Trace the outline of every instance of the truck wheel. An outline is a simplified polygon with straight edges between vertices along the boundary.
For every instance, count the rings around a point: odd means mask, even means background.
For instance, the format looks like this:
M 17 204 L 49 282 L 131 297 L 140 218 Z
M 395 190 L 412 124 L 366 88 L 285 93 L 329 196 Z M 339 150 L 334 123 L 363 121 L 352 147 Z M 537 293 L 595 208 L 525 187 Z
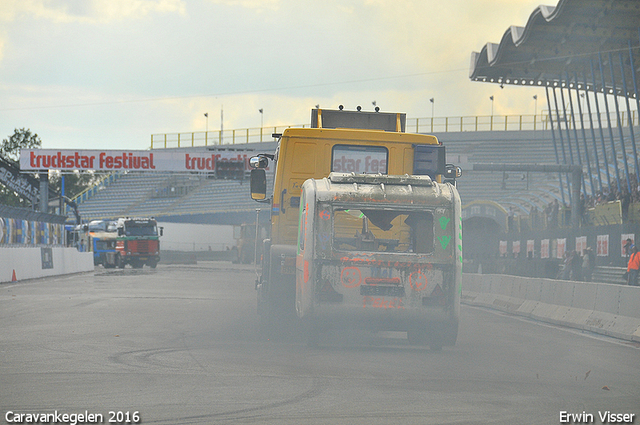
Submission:
M 125 265 L 124 261 L 119 253 L 116 257 L 115 262 L 115 266 L 121 269 L 124 269 Z
M 434 328 L 425 329 L 426 345 L 428 345 L 431 351 L 441 351 L 444 346 L 454 346 L 457 338 L 458 328 L 458 323 L 456 319 L 448 322 L 440 324 L 440 325 Z
M 241 252 L 241 263 L 244 264 L 248 264 L 252 262 L 252 260 L 248 251 L 248 250 L 243 248 Z
M 312 318 L 307 318 L 304 323 L 304 330 L 308 348 L 318 348 L 320 336 L 320 329 L 316 321 Z
M 157 262 L 153 261 L 154 262 L 150 262 L 149 265 L 152 269 L 155 269 L 157 266 Z
M 261 312 L 259 316 L 259 334 L 263 340 L 279 340 L 283 331 L 282 320 L 278 311 L 275 310 L 273 306 L 266 302 L 260 308 Z
M 444 343 L 443 339 L 438 335 L 433 334 L 435 335 L 430 335 L 428 340 L 428 344 L 431 351 L 441 351 L 443 347 Z
M 412 327 L 407 330 L 407 334 L 408 340 L 411 345 L 426 346 L 429 340 L 429 337 L 426 329 L 416 327 Z
M 278 341 L 286 341 L 291 339 L 295 333 L 296 322 L 297 317 L 292 317 L 281 303 L 269 300 L 260 305 L 259 328 L 260 335 L 269 340 Z
M 434 337 L 440 341 L 442 346 L 454 346 L 456 342 L 457 338 L 458 330 L 458 320 L 451 320 L 442 328 L 434 333 Z
M 272 336 L 273 332 L 273 328 L 274 326 L 269 316 L 269 313 L 266 308 L 261 308 L 262 312 L 259 316 L 259 326 L 258 333 L 262 340 L 270 340 Z

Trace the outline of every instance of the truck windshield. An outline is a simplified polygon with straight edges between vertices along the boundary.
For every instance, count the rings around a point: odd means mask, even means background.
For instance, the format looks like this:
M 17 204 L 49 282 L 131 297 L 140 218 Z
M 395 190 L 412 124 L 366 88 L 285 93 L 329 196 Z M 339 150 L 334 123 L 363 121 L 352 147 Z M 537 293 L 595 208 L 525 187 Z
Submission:
M 434 251 L 434 222 L 432 213 L 424 210 L 416 211 L 369 209 L 340 209 L 334 210 L 333 219 L 333 245 L 335 249 L 347 251 L 363 251 L 417 253 L 429 253 Z
M 140 223 L 127 223 L 125 232 L 126 236 L 157 236 L 157 226 L 149 223 L 142 224 Z
M 338 172 L 354 172 L 358 174 L 387 174 L 388 152 L 387 147 L 377 146 L 363 146 L 341 145 L 337 145 L 333 147 L 332 154 L 331 171 Z
M 111 250 L 115 249 L 115 241 L 109 240 L 95 240 L 95 250 L 98 251 Z

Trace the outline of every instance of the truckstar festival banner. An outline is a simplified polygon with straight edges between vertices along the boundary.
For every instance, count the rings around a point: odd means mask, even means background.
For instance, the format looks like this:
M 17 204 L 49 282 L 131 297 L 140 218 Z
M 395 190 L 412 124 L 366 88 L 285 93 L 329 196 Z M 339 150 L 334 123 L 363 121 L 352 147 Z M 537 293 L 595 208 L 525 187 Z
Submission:
M 247 151 L 233 151 L 215 150 L 204 152 L 129 150 L 72 150 L 64 149 L 60 150 L 44 149 L 22 149 L 20 155 L 20 169 L 24 171 L 47 170 L 52 169 L 65 171 L 82 170 L 111 171 L 200 172 L 212 172 L 216 170 L 216 164 L 223 162 L 244 162 L 244 170 L 249 170 L 249 158 L 255 153 Z

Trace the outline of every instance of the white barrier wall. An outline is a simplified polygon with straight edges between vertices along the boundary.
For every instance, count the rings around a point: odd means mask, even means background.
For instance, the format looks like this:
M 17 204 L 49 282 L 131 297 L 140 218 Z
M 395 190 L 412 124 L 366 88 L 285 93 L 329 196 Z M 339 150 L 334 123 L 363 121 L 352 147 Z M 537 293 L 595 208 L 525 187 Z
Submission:
M 92 252 L 78 252 L 76 248 L 56 247 L 30 247 L 10 248 L 0 248 L 0 283 L 13 281 L 14 273 L 16 280 L 21 280 L 90 271 L 94 270 L 93 257 Z
M 596 283 L 563 281 L 502 275 L 463 274 L 463 288 L 462 301 L 469 304 L 494 308 L 552 323 L 573 327 L 629 340 L 640 341 L 640 287 Z
M 182 223 L 175 223 L 158 221 L 158 226 L 163 228 L 163 235 L 161 238 L 161 250 L 190 252 L 197 251 L 224 251 L 229 248 L 236 246 L 237 242 L 234 238 L 233 226 L 229 225 L 213 225 Z

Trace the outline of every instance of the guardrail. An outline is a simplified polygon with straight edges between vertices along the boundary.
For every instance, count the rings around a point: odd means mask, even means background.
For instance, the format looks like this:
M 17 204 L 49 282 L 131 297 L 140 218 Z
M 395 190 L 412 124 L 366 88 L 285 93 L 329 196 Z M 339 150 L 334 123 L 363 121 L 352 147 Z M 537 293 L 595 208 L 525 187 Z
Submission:
M 626 267 L 601 266 L 597 266 L 594 270 L 592 277 L 592 281 L 596 282 L 606 283 L 613 284 L 626 285 L 626 282 L 623 276 L 626 271 Z
M 491 308 L 551 323 L 575 328 L 633 341 L 640 342 L 640 287 L 599 283 L 576 282 L 502 275 L 485 275 L 464 273 L 463 279 L 462 301 L 467 304 Z
M 520 115 L 455 116 L 450 117 L 408 118 L 406 124 L 406 132 L 413 133 L 477 132 L 482 131 L 526 131 L 549 130 L 551 126 L 548 113 L 544 111 L 540 114 Z M 155 134 L 151 135 L 151 149 L 190 147 L 264 142 L 273 140 L 271 136 L 274 133 L 281 133 L 288 128 L 301 128 L 310 127 L 310 123 L 295 125 L 249 128 L 219 131 L 204 131 Z M 608 118 L 606 113 L 601 113 L 599 118 L 597 114 L 583 114 L 582 119 L 577 114 L 575 119 L 577 128 L 581 128 L 583 122 L 586 129 L 591 128 L 591 122 L 596 129 L 601 122 L 604 127 L 610 121 L 615 128 L 618 122 L 616 114 L 611 112 Z M 634 126 L 639 124 L 637 111 L 632 111 L 631 115 L 625 112 L 620 113 L 620 122 L 623 127 L 628 127 L 630 121 Z M 555 128 L 559 120 L 562 127 L 572 129 L 574 120 L 568 115 L 560 114 L 560 120 L 553 110 L 552 120 Z

